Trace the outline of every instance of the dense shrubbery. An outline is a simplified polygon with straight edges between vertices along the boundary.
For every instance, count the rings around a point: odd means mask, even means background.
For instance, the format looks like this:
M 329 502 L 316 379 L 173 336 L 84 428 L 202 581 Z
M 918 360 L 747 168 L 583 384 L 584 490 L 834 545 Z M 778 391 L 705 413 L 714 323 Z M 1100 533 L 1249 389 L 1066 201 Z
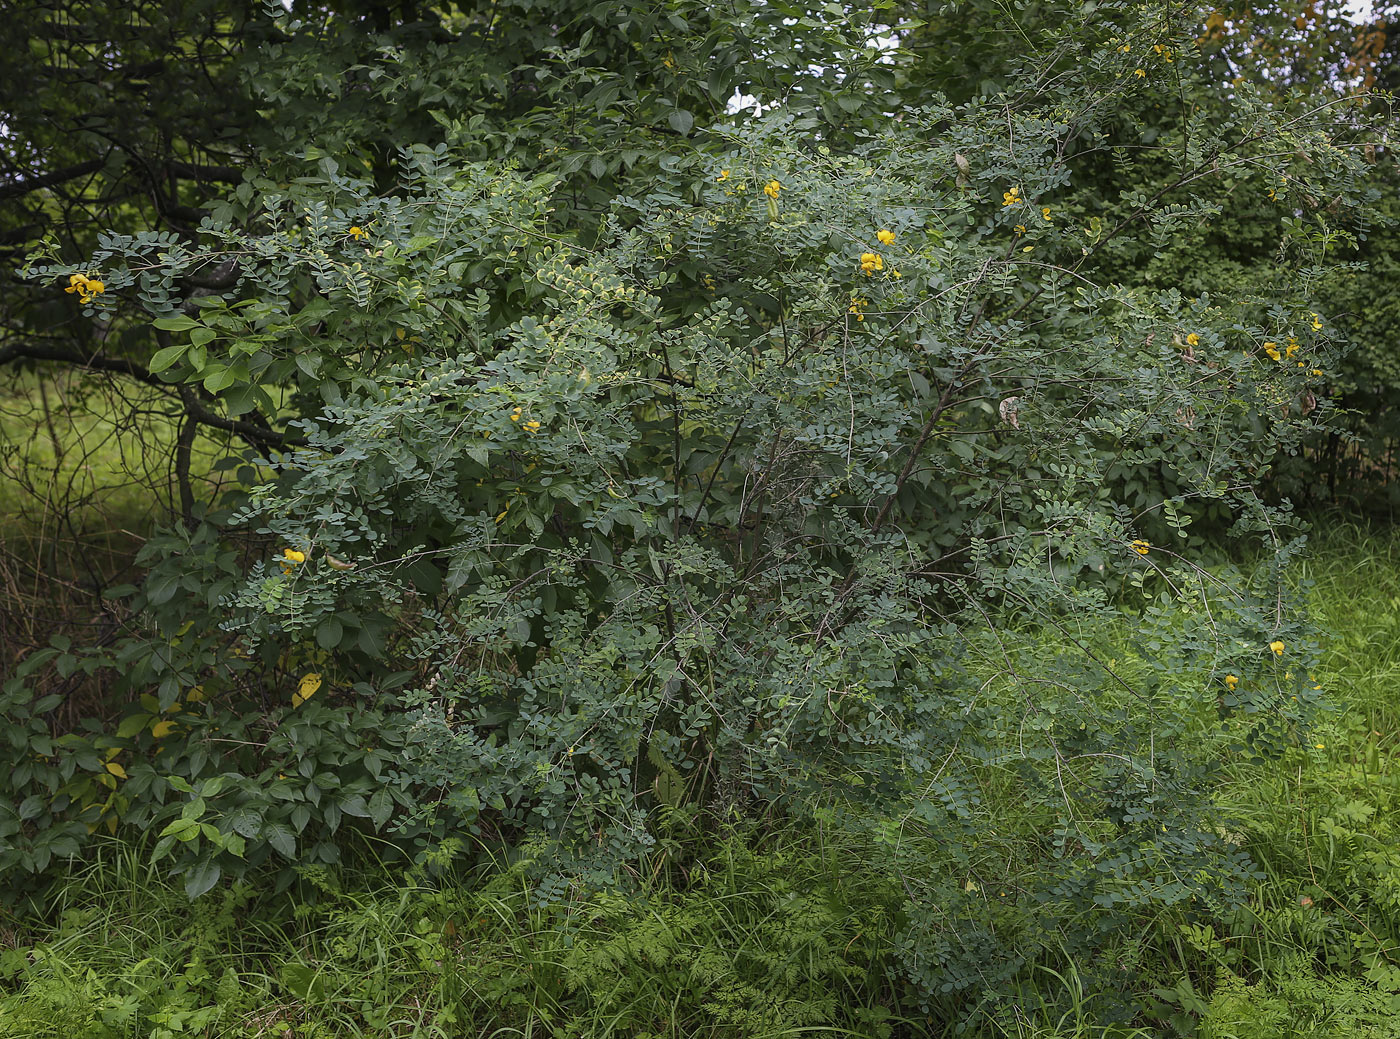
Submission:
M 99 318 L 160 333 L 139 371 L 180 397 L 192 418 L 248 444 L 221 463 L 234 485 L 210 503 L 184 495 L 185 523 L 146 542 L 142 585 L 107 590 L 122 606 L 122 636 L 102 645 L 58 638 L 3 685 L 11 811 L 0 805 L 0 868 L 17 877 L 83 851 L 92 831 L 145 832 L 192 896 L 252 867 L 335 863 L 351 834 L 404 858 L 503 851 L 525 861 L 537 899 L 562 903 L 574 885 L 613 884 L 678 815 L 725 819 L 771 813 L 859 832 L 909 897 L 898 956 L 926 1002 L 967 1013 L 1002 996 L 1049 950 L 1071 953 L 1100 982 L 1133 968 L 1120 935 L 1154 912 L 1224 912 L 1254 868 L 1221 828 L 1206 782 L 1225 760 L 1278 753 L 1309 732 L 1316 646 L 1280 575 L 1296 550 L 1289 513 L 1260 497 L 1261 476 L 1325 415 L 1320 379 L 1339 359 L 1311 255 L 1284 253 L 1268 284 L 1236 297 L 1140 287 L 1123 262 L 1195 238 L 1223 207 L 1203 189 L 1223 168 L 1271 181 L 1299 150 L 1345 220 L 1367 198 L 1354 145 L 1368 138 L 1322 104 L 1240 88 L 1205 127 L 1166 114 L 1151 128 L 1168 181 L 1085 194 L 1075 176 L 1098 149 L 1136 147 L 1158 77 L 1175 76 L 1191 35 L 1164 10 L 1135 7 L 1042 27 L 1011 95 L 954 106 L 933 95 L 878 119 L 886 72 L 871 55 L 822 105 L 805 93 L 761 119 L 706 121 L 649 93 L 642 108 L 667 127 L 630 153 L 605 153 L 630 109 L 597 83 L 582 147 L 532 134 L 527 151 L 483 159 L 480 139 L 507 126 L 443 117 L 443 143 L 404 145 L 363 179 L 349 154 L 277 156 L 211 210 L 196 234 L 112 234 L 81 264 L 35 255 L 28 276 L 71 286 Z M 75 674 L 102 682 L 106 704 L 60 733 L 52 718 Z M 1190 536 L 1203 516 L 1263 559 L 1239 570 Z M 280 74 L 306 82 L 316 36 L 288 24 Z M 389 98 L 422 58 L 388 53 L 377 68 Z M 289 90 L 264 69 L 269 104 Z

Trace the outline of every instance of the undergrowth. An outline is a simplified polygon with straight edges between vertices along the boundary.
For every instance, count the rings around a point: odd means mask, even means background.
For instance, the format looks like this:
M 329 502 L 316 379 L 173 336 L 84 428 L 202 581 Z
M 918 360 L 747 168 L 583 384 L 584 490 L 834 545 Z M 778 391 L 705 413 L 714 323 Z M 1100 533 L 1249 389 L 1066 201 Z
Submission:
M 468 875 L 421 869 L 404 875 L 381 865 L 302 868 L 292 889 L 275 895 L 254 878 L 226 885 L 193 904 L 148 861 L 148 849 L 111 842 L 49 892 L 46 905 L 0 915 L 0 1038 L 9 1039 L 142 1037 L 537 1036 L 563 1037 L 914 1036 L 946 1034 L 945 1023 L 921 1011 L 892 953 L 908 899 L 896 878 L 870 867 L 856 837 L 782 827 L 704 835 L 697 820 L 677 812 L 669 835 L 626 893 L 580 895 L 562 909 L 541 910 L 519 865 L 498 864 Z M 1400 1035 L 1400 852 L 1391 809 L 1400 789 L 1395 759 L 1400 723 L 1400 535 L 1326 522 L 1299 574 L 1327 640 L 1319 675 L 1334 708 L 1298 748 L 1275 760 L 1244 758 L 1219 777 L 1217 796 L 1228 839 L 1246 849 L 1260 874 L 1247 907 L 1207 922 L 1164 913 L 1123 946 L 1134 951 L 1141 997 L 1132 1026 L 1103 1024 L 1099 1010 L 1125 994 L 1090 991 L 1071 959 L 1029 968 L 1021 993 L 981 1037 L 1272 1039 L 1276 1037 L 1371 1039 Z

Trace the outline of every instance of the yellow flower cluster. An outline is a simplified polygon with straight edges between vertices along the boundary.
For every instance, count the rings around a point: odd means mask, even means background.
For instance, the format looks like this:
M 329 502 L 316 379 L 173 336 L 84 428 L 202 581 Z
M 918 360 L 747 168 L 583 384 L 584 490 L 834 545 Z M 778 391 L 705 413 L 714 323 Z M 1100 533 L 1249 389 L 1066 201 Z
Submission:
M 1273 652 L 1276 657 L 1281 657 L 1285 650 L 1285 642 L 1278 640 L 1276 640 L 1269 643 L 1269 649 Z
M 541 424 L 539 420 L 531 419 L 521 423 L 522 428 L 532 434 L 536 432 L 541 428 Z M 512 411 L 510 418 L 512 422 L 520 422 L 522 415 L 522 407 L 516 406 Z
M 860 298 L 854 298 L 850 301 L 848 312 L 853 315 L 858 322 L 864 322 L 864 309 L 869 305 L 868 300 Z
M 1190 346 L 1194 347 L 1199 345 L 1200 341 L 1199 334 L 1193 332 L 1186 336 L 1186 343 Z
M 1022 200 L 1019 191 L 1019 187 L 1013 186 L 1011 189 L 1003 193 L 1003 207 L 1021 204 Z
M 71 294 L 78 293 L 81 303 L 87 304 L 105 291 L 105 285 L 102 281 L 89 278 L 82 274 L 72 274 L 69 279 L 69 283 L 64 292 Z
M 771 179 L 765 186 L 763 190 L 765 195 L 772 199 L 776 200 L 782 187 L 777 179 Z
M 883 245 L 888 246 L 893 244 L 896 238 L 895 233 L 886 229 L 882 229 L 876 232 L 876 239 Z
M 347 233 L 357 241 L 367 237 L 367 233 L 359 226 L 351 226 Z
M 866 252 L 861 254 L 860 265 L 862 272 L 867 276 L 871 276 L 877 271 L 881 271 L 885 268 L 883 258 L 880 253 Z
M 1149 542 L 1141 539 L 1136 539 L 1131 542 L 1131 549 L 1138 554 L 1144 556 L 1148 554 L 1151 547 Z
M 291 548 L 283 548 L 282 557 L 279 561 L 284 574 L 289 574 L 299 565 L 305 562 L 305 553 Z
M 716 177 L 716 181 L 721 183 L 727 180 L 730 174 L 728 169 L 722 169 Z
M 1238 687 L 1239 681 L 1238 676 L 1231 674 L 1227 674 L 1224 680 L 1226 685 L 1229 690 L 1233 691 Z

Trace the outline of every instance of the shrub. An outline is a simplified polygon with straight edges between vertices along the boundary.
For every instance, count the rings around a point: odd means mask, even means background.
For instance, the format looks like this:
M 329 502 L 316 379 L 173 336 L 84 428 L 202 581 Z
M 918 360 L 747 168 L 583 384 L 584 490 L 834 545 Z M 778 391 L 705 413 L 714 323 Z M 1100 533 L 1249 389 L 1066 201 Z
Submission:
M 881 131 L 842 148 L 785 114 L 708 132 L 705 149 L 677 148 L 587 222 L 570 217 L 562 173 L 466 159 L 449 144 L 403 148 L 396 188 L 385 193 L 324 157 L 285 184 L 253 178 L 203 223 L 197 248 L 166 234 L 112 235 L 88 265 L 31 264 L 36 279 L 101 273 L 106 294 L 139 300 L 164 336 L 150 375 L 209 398 L 255 448 L 226 460 L 239 488 L 145 547 L 146 582 L 128 593 L 130 633 L 113 647 L 56 645 L 4 686 L 16 812 L 0 817 L 0 868 L 41 870 L 102 824 L 150 829 L 194 896 L 252 861 L 335 861 L 344 826 L 417 857 L 441 847 L 509 848 L 535 862 L 536 897 L 559 902 L 573 883 L 608 884 L 657 841 L 657 819 L 680 808 L 724 818 L 769 810 L 874 834 L 911 898 L 900 955 L 930 1002 L 966 1010 L 1007 991 L 1023 965 L 1061 946 L 1090 962 L 1143 913 L 1227 904 L 1250 869 L 1211 811 L 1205 780 L 1227 754 L 1264 754 L 1305 734 L 1316 691 L 1307 671 L 1316 648 L 1280 577 L 1297 548 L 1288 512 L 1257 494 L 1261 473 L 1315 423 L 1317 376 L 1336 359 L 1327 321 L 1286 266 L 1270 294 L 1241 300 L 1135 290 L 1092 274 L 1085 261 L 1128 234 L 1159 242 L 1188 234 L 1210 207 L 1189 192 L 1217 166 L 1268 164 L 1302 146 L 1343 193 L 1356 159 L 1329 143 L 1325 108 L 1296 114 L 1241 91 L 1231 118 L 1192 134 L 1170 192 L 1125 191 L 1095 214 L 1066 209 L 1067 150 L 1086 147 L 1094 112 L 1150 88 L 1125 49 L 1102 47 L 1075 74 L 1048 75 L 1004 103 L 907 107 Z M 32 678 L 99 670 L 128 700 L 122 717 L 53 736 Z M 1267 550 L 1256 570 L 1201 565 L 1187 538 L 1201 506 L 1229 519 L 1231 536 Z M 1159 32 L 1147 11 L 1073 27 L 1096 38 Z M 180 286 L 220 270 L 224 289 L 189 299 Z M 1103 653 L 1108 628 L 1128 633 L 1130 654 Z

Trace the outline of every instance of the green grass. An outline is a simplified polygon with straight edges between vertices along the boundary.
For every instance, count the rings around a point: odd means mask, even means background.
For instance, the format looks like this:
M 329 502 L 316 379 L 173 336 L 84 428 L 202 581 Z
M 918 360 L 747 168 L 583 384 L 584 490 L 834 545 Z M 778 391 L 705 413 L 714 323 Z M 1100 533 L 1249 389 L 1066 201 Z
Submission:
M 642 870 L 630 894 L 578 896 L 564 916 L 539 910 L 519 874 L 505 868 L 440 881 L 364 865 L 338 873 L 305 869 L 293 890 L 276 895 L 243 881 L 191 904 L 133 848 L 114 842 L 53 889 L 46 911 L 0 919 L 0 1039 L 155 1037 L 580 1037 L 918 1036 L 942 1034 L 901 979 L 893 948 L 905 892 L 889 876 L 869 868 L 856 839 L 817 832 L 753 831 L 705 840 L 678 818 L 673 842 Z M 1150 927 L 1138 971 L 1155 1009 L 1134 1028 L 1108 1027 L 1094 1017 L 1103 1000 L 1069 963 L 1033 969 L 1023 1003 L 979 1039 L 1143 1039 L 1147 1037 L 1373 1039 L 1400 1035 L 1400 835 L 1395 824 L 1400 772 L 1400 534 L 1327 522 L 1299 578 L 1312 582 L 1313 613 L 1328 632 L 1319 678 L 1337 709 L 1318 724 L 1310 743 L 1276 760 L 1238 764 L 1219 777 L 1221 812 L 1261 871 L 1247 907 L 1206 923 L 1164 916 Z
M 0 524 L 14 551 L 48 552 L 61 543 L 116 556 L 129 555 L 155 524 L 171 522 L 179 497 L 171 466 L 179 425 L 168 399 L 151 388 L 125 385 L 77 372 L 7 373 L 0 385 Z M 201 496 L 210 493 L 209 468 L 222 452 L 220 442 L 200 434 L 191 446 L 191 472 Z

